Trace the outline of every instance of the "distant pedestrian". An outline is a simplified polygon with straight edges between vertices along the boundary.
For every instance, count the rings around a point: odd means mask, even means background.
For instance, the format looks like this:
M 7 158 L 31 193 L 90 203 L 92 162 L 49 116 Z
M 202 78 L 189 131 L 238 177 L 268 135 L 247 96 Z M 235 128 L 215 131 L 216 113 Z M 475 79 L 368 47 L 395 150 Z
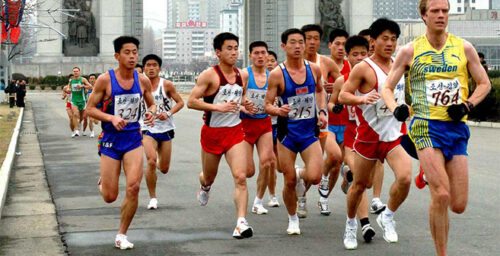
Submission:
M 26 82 L 27 81 L 23 80 L 18 84 L 16 92 L 16 103 L 17 107 L 23 108 L 25 107 L 25 103 L 24 99 L 26 94 Z
M 9 97 L 9 104 L 10 108 L 13 108 L 15 104 L 15 100 L 16 94 L 15 95 L 17 88 L 17 80 L 13 79 L 12 79 L 10 84 L 5 88 L 5 93 L 8 93 Z

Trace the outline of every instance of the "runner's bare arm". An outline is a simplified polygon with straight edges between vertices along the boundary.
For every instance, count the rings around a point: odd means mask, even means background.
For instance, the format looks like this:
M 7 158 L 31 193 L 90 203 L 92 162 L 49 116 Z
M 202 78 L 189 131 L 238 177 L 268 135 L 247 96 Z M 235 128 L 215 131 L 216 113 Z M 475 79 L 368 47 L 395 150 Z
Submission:
M 479 57 L 474 47 L 468 42 L 464 40 L 464 48 L 466 57 L 468 62 L 467 66 L 470 73 L 477 85 L 476 89 L 473 94 L 469 97 L 468 101 L 475 106 L 481 102 L 487 95 L 491 89 L 491 84 L 487 74 L 480 62 Z
M 379 97 L 378 93 L 374 94 L 371 94 L 367 96 L 356 96 L 355 92 L 361 87 L 362 83 L 366 81 L 365 76 L 368 73 L 374 73 L 370 69 L 366 63 L 360 63 L 354 67 L 350 74 L 348 79 L 343 86 L 339 95 L 339 102 L 343 104 L 350 105 L 372 104 L 376 102 Z
M 341 75 L 340 70 L 336 63 L 331 59 L 327 57 L 325 57 L 327 61 L 328 65 L 328 67 L 329 71 L 328 76 L 331 76 L 334 80 L 335 82 Z M 327 82 L 326 80 L 325 82 Z
M 112 122 L 114 116 L 103 112 L 99 109 L 96 108 L 97 104 L 103 101 L 105 97 L 110 95 L 106 94 L 107 87 L 111 84 L 110 78 L 108 73 L 103 74 L 99 76 L 99 77 L 96 81 L 93 92 L 89 98 L 87 103 L 86 110 L 89 116 L 97 120 L 105 122 Z
M 316 82 L 315 93 L 315 97 L 317 106 L 322 110 L 326 107 L 325 100 L 326 99 L 325 92 L 323 89 L 323 85 L 321 83 L 317 82 Z M 327 120 L 326 113 L 319 111 L 318 124 L 322 127 L 320 128 L 325 128 L 327 124 Z M 321 81 L 322 74 L 320 68 L 316 65 L 311 65 L 312 70 L 315 77 L 315 81 Z
M 184 107 L 184 102 L 182 98 L 176 90 L 176 89 L 172 82 L 167 80 L 165 80 L 164 83 L 164 91 L 169 93 L 166 94 L 169 95 L 176 103 L 172 108 L 170 111 L 172 115 L 176 113 Z
M 154 121 L 157 109 L 151 92 L 151 88 L 152 88 L 150 80 L 145 76 L 143 74 L 139 74 L 139 76 L 140 84 L 143 89 L 143 97 L 148 109 L 144 117 L 144 123 L 150 125 L 150 126 L 154 126 Z
M 87 79 L 82 77 L 82 81 L 84 84 L 84 88 L 87 89 L 92 89 L 93 87 L 88 81 Z
M 258 109 L 254 106 L 253 102 L 247 98 L 246 93 L 247 93 L 249 76 L 247 69 L 242 69 L 244 70 L 239 70 L 242 78 L 243 84 L 243 88 L 242 103 L 240 107 L 240 111 L 242 111 L 247 114 L 253 115 L 257 113 Z
M 344 77 L 342 76 L 338 78 L 337 78 L 335 82 L 334 83 L 332 93 L 330 99 L 328 103 L 328 109 L 331 110 L 338 102 L 338 100 L 339 94 L 344 84 Z
M 268 89 L 266 93 L 264 107 L 265 112 L 271 115 L 277 116 L 279 115 L 286 116 L 291 109 L 287 105 L 283 105 L 287 107 L 280 111 L 283 106 L 279 108 L 274 106 L 275 98 L 279 92 L 279 88 L 283 86 L 284 82 L 282 73 L 281 69 L 274 68 L 271 72 L 268 79 Z M 285 109 L 289 109 L 288 110 L 285 115 Z
M 401 49 L 397 55 L 395 60 L 383 86 L 381 93 L 382 99 L 387 107 L 389 111 L 394 112 L 394 110 L 398 105 L 395 99 L 394 94 L 394 90 L 397 84 L 406 71 L 407 72 L 411 64 L 413 57 L 413 44 L 409 43 Z
M 230 102 L 222 104 L 213 104 L 204 102 L 201 98 L 209 91 L 210 86 L 218 82 L 217 75 L 213 68 L 210 68 L 201 73 L 194 88 L 192 90 L 189 96 L 187 104 L 188 108 L 204 111 L 234 112 L 239 110 L 238 102 Z

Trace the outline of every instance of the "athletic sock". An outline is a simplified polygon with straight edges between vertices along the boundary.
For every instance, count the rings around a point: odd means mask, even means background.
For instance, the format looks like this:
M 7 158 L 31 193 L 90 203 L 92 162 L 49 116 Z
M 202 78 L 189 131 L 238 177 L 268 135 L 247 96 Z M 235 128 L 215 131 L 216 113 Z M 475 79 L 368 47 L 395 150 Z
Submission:
M 369 218 L 368 217 L 360 219 L 361 226 L 364 227 L 365 225 L 369 225 L 370 223 Z
M 289 215 L 289 221 L 294 221 L 295 222 L 299 220 L 298 216 L 296 215 L 298 214 L 293 214 L 295 215 Z
M 347 225 L 349 225 L 351 227 L 355 227 L 357 226 L 357 222 L 355 218 L 349 218 L 348 216 L 347 221 Z
M 255 197 L 254 202 L 253 204 L 256 205 L 262 205 L 262 199 L 260 199 L 257 197 Z
M 381 216 L 385 219 L 393 219 L 394 215 L 394 212 L 393 211 L 388 208 L 390 207 L 386 207 L 384 211 L 382 212 L 383 216 Z
M 320 196 L 319 201 L 322 203 L 327 203 L 328 202 L 328 198 L 326 197 Z
M 201 185 L 201 189 L 207 192 L 211 189 L 211 186 L 207 186 Z
M 324 175 L 323 173 L 322 178 L 324 180 L 328 180 L 329 179 L 329 175 Z
M 246 222 L 246 219 L 243 217 L 239 217 L 237 220 L 237 225 L 242 222 Z

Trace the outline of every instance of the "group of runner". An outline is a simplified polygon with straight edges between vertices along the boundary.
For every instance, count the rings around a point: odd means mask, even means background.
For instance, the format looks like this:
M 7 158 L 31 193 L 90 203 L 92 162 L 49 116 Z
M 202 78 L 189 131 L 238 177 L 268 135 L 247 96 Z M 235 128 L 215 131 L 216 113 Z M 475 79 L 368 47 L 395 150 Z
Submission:
M 320 26 L 312 24 L 284 31 L 281 36 L 281 47 L 287 57 L 281 64 L 263 41 L 251 42 L 248 49 L 251 65 L 241 70 L 235 67 L 238 56 L 239 38 L 232 33 L 221 33 L 214 38 L 214 47 L 219 63 L 201 73 L 187 101 L 187 107 L 204 112 L 200 139 L 202 171 L 199 176 L 198 202 L 203 206 L 208 204 L 211 187 L 216 177 L 220 160 L 224 154 L 233 176 L 237 223 L 232 236 L 239 239 L 252 237 L 254 232 L 246 219 L 248 199 L 247 178 L 254 176 L 253 147 L 257 149 L 259 170 L 256 195 L 250 211 L 257 214 L 268 213 L 262 201 L 267 187 L 270 193 L 268 207 L 280 206 L 276 194 L 276 170 L 283 174 L 283 201 L 288 214 L 287 234 L 300 235 L 299 218 L 307 217 L 306 191 L 316 184 L 320 195 L 318 205 L 321 215 L 329 215 L 328 198 L 340 173 L 343 177 L 341 188 L 347 195 L 347 217 L 343 240 L 346 249 L 357 249 L 357 217 L 361 224 L 361 233 L 366 242 L 372 241 L 375 231 L 368 220 L 369 211 L 379 214 L 376 220 L 386 241 L 392 243 L 398 242 L 394 217 L 397 210 L 407 197 L 411 183 L 411 162 L 409 154 L 419 159 L 431 194 L 430 224 L 437 255 L 447 255 L 448 209 L 461 214 L 467 205 L 468 181 L 466 150 L 469 132 L 465 122 L 467 113 L 485 97 L 491 86 L 475 50 L 470 43 L 446 32 L 449 7 L 447 0 L 421 0 L 419 9 L 427 28 L 426 33 L 401 49 L 393 60 L 400 31 L 398 24 L 388 19 L 379 19 L 359 35 L 349 37 L 346 31 L 336 29 L 329 36 L 330 58 L 318 54 L 323 31 Z M 120 66 L 98 76 L 85 110 L 89 116 L 102 122 L 102 132 L 99 138 L 99 153 L 101 157 L 101 177 L 98 183 L 103 200 L 110 203 L 116 200 L 118 193 L 118 180 L 122 164 L 126 177 L 126 195 L 122 205 L 120 228 L 115 240 L 115 246 L 125 250 L 134 246 L 125 236 L 137 208 L 139 188 L 143 173 L 143 144 L 147 159 L 146 181 L 151 199 L 147 207 L 154 210 L 159 206 L 156 194 L 157 168 L 163 173 L 168 173 L 174 130 L 173 115 L 182 108 L 184 103 L 171 82 L 158 77 L 163 60 L 155 55 L 148 55 L 142 60 L 144 74 L 135 70 L 138 58 L 139 40 L 124 35 L 114 40 L 115 56 Z M 396 178 L 390 188 L 387 206 L 381 202 L 380 197 L 384 169 L 382 164 L 386 159 Z M 70 82 L 72 89 L 85 87 L 89 84 L 74 71 L 75 78 Z M 411 109 L 405 102 L 404 72 L 408 74 Z M 469 97 L 467 81 L 468 72 L 477 83 L 476 91 Z M 373 201 L 369 204 L 366 189 L 373 187 Z M 80 114 L 76 98 L 72 95 L 74 113 Z M 302 168 L 296 164 L 298 153 L 305 164 Z M 405 122 L 413 115 L 408 132 Z M 402 143 L 406 137 L 411 143 Z

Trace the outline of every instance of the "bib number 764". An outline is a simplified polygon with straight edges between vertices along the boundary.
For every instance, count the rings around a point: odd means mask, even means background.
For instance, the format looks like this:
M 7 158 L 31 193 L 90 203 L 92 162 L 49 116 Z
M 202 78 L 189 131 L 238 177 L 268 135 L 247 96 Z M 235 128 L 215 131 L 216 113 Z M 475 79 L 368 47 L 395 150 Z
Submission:
M 459 102 L 459 90 L 454 91 L 456 92 L 451 92 L 449 89 L 442 91 L 437 91 L 433 93 L 432 92 L 432 97 L 435 101 L 434 102 L 434 106 L 448 106 L 454 104 L 458 104 Z

